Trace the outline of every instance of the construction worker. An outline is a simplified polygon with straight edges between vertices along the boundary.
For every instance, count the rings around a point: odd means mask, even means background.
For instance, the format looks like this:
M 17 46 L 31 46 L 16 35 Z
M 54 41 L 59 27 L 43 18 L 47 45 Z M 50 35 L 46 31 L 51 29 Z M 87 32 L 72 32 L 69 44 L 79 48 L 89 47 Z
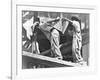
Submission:
M 78 62 L 79 63 L 84 62 L 83 59 L 82 55 L 81 54 L 82 45 L 82 41 L 81 28 L 81 21 L 78 17 L 74 16 L 72 16 L 71 19 L 71 23 L 73 27 L 73 35 L 72 48 L 73 56 L 73 60 L 74 62 Z
M 71 24 L 70 28 L 71 26 L 73 28 L 71 32 L 73 33 L 72 37 L 73 35 L 72 46 L 72 50 L 73 58 L 73 62 L 80 63 L 84 64 L 82 63 L 84 63 L 83 58 L 81 54 L 82 45 L 82 41 L 81 28 L 81 20 L 76 16 L 72 16 L 71 19 L 72 20 L 70 20 L 66 18 L 65 20 L 66 20 Z
M 27 17 L 31 17 L 25 23 L 23 23 L 23 27 L 26 30 L 26 35 L 28 39 L 28 41 L 23 41 L 27 43 L 24 43 L 25 46 L 27 46 L 26 48 L 29 49 L 32 46 L 32 53 L 40 54 L 40 51 L 39 51 L 39 45 L 37 41 L 37 31 L 39 26 L 39 23 L 40 22 L 38 16 L 37 12 L 32 12 L 33 11 L 29 12 L 29 15 L 27 15 Z M 30 43 L 28 43 L 29 41 Z M 30 43 L 32 43 L 30 44 Z
M 60 38 L 60 34 L 62 31 L 62 21 L 59 17 L 55 19 L 53 19 L 46 17 L 42 17 L 42 19 L 41 21 L 41 17 L 37 17 L 37 16 L 36 14 L 33 18 L 33 25 L 31 20 L 30 24 L 31 22 L 32 25 L 31 26 L 32 26 L 30 32 L 27 28 L 26 31 L 27 29 L 27 34 L 29 38 L 30 39 L 31 39 L 30 36 L 33 35 L 34 35 L 34 37 L 32 41 L 32 51 L 33 53 L 37 53 L 40 54 L 39 49 L 39 45 L 37 41 L 36 40 L 37 27 L 43 32 L 50 42 L 51 44 L 51 53 L 55 55 L 53 56 L 58 59 L 63 59 L 60 49 L 60 44 L 59 46 Z M 30 26 L 27 25 L 29 27 L 30 29 Z M 26 26 L 25 23 L 24 26 Z M 39 20 L 40 18 L 40 22 Z
M 54 57 L 58 59 L 63 59 L 62 55 L 61 56 L 60 45 L 59 45 L 59 42 L 60 42 L 60 34 L 59 34 L 59 30 L 56 29 L 56 28 L 54 27 L 56 23 L 58 23 L 60 19 L 59 18 L 56 18 L 56 19 L 50 19 L 50 18 L 47 18 L 47 19 L 44 17 L 45 19 L 43 19 L 43 21 L 41 19 L 40 28 L 43 32 L 45 35 L 47 37 L 51 44 L 51 53 L 54 54 Z M 43 18 L 43 17 L 42 17 Z M 45 20 L 45 21 L 44 21 Z

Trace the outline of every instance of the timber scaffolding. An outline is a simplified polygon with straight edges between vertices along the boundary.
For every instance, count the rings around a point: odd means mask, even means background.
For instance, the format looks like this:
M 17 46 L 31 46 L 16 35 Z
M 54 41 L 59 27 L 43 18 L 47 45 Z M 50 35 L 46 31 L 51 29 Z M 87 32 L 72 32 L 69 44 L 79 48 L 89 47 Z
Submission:
M 70 67 L 83 66 L 83 65 L 78 64 L 80 63 L 74 63 L 67 61 L 62 60 L 55 58 L 45 56 L 37 54 L 34 54 L 29 52 L 23 51 L 22 57 L 24 58 L 22 59 L 28 59 L 29 61 L 29 58 L 31 62 L 37 64 L 44 65 L 50 67 Z M 25 62 L 24 61 L 24 63 L 25 63 Z

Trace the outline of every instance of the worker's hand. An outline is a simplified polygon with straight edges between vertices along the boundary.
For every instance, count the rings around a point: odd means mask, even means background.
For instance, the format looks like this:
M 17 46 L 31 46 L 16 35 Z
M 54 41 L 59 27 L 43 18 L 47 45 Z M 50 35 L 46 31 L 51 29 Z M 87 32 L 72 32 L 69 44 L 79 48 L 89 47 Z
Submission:
M 72 21 L 73 26 L 75 26 L 75 27 L 79 25 L 77 21 Z
M 58 19 L 60 19 L 60 17 L 55 18 Z
M 34 28 L 37 27 L 39 26 L 35 26 L 39 24 L 39 22 L 35 22 L 31 27 L 32 31 L 34 31 Z

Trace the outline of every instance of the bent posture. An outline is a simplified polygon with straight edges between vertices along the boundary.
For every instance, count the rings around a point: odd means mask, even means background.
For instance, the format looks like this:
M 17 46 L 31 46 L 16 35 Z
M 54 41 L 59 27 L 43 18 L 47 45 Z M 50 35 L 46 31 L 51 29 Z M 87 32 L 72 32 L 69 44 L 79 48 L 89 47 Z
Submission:
M 46 22 L 42 22 L 42 21 L 41 19 L 42 24 L 41 22 L 40 24 L 40 28 L 42 32 L 43 32 L 50 42 L 51 44 L 51 52 L 54 56 L 55 58 L 62 59 L 63 58 L 61 54 L 59 42 L 60 41 L 60 37 L 59 30 L 53 26 L 55 26 L 55 23 L 56 25 L 59 21 L 59 19 L 49 19 L 49 17 L 47 21 L 47 19 L 45 20 L 42 20 L 44 21 Z M 44 19 L 45 19 L 45 18 L 44 17 Z
M 79 19 L 76 17 L 74 16 L 71 18 L 72 19 L 68 21 L 71 22 L 71 23 L 73 27 L 73 36 L 72 47 L 73 57 L 73 61 L 76 62 L 83 62 L 83 59 L 81 55 L 82 43 L 81 29 L 81 23 Z

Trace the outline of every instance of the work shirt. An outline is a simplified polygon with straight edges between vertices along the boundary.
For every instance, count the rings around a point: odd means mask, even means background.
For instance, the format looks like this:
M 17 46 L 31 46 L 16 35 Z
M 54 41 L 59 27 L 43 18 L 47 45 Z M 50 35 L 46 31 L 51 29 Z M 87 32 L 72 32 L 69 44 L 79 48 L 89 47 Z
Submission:
M 81 30 L 80 25 L 78 21 L 73 21 L 73 24 L 75 28 L 73 34 L 73 42 L 75 47 L 81 49 L 82 45 L 82 41 Z
M 73 21 L 73 24 L 72 25 L 74 26 L 73 37 L 73 42 L 72 47 L 73 53 L 74 57 L 73 55 L 75 61 L 82 61 L 83 59 L 81 55 L 82 41 L 81 31 L 80 24 L 78 21 Z
M 33 24 L 33 16 L 32 18 L 28 20 L 24 23 L 23 22 L 23 27 L 24 27 L 27 33 L 27 36 L 30 40 L 30 36 L 32 36 L 32 29 L 31 28 Z

